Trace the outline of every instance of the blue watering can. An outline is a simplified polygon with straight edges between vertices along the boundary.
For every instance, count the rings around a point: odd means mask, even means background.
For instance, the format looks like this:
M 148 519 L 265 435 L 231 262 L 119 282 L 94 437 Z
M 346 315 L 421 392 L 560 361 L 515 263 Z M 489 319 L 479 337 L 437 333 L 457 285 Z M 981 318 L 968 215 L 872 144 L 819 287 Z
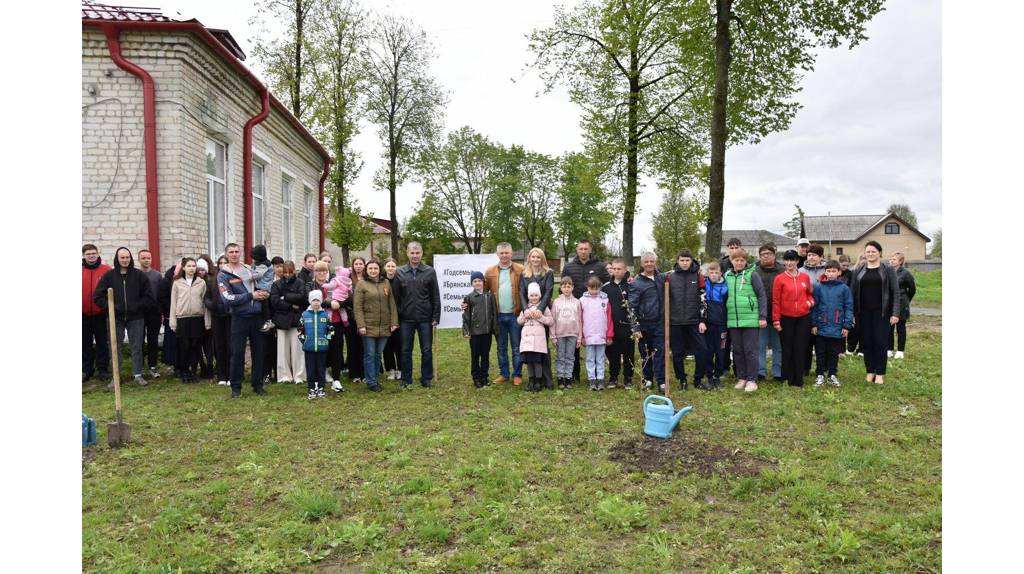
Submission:
M 643 403 L 643 411 L 645 418 L 644 434 L 660 438 L 670 438 L 673 430 L 686 413 L 693 410 L 693 406 L 687 406 L 676 412 L 672 402 L 669 398 L 658 395 L 649 395 Z M 655 403 L 654 401 L 660 401 L 664 404 Z

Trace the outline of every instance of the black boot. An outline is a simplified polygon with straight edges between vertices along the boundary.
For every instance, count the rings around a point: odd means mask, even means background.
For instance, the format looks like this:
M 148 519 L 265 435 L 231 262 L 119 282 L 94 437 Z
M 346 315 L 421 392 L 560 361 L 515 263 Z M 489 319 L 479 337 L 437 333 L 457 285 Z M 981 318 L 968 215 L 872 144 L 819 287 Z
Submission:
M 554 388 L 554 384 L 551 378 L 547 376 L 546 376 L 542 378 L 544 388 L 549 390 L 553 390 Z

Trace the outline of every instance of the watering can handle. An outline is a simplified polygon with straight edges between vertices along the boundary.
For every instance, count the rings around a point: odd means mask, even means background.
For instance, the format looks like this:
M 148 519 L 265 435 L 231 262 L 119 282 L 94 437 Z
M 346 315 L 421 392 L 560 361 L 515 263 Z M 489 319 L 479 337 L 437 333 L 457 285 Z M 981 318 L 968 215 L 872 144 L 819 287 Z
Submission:
M 670 408 L 674 408 L 672 401 L 668 398 L 663 396 L 657 395 L 649 395 L 644 401 L 642 407 L 642 412 L 646 410 L 646 407 L 648 403 L 654 400 L 661 400 L 667 403 Z

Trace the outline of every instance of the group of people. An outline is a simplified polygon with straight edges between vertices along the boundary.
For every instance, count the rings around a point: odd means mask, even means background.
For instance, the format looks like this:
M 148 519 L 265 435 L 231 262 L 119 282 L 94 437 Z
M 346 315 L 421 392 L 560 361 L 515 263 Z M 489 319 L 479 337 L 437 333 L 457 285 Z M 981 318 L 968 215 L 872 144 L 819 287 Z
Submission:
M 495 265 L 471 275 L 472 291 L 463 298 L 463 334 L 469 341 L 473 385 L 479 388 L 498 383 L 522 384 L 525 365 L 528 391 L 571 388 L 584 374 L 591 390 L 631 386 L 637 369 L 645 387 L 664 391 L 666 338 L 676 379 L 682 388 L 689 388 L 684 358 L 694 356 L 693 386 L 706 390 L 718 388 L 731 364 L 738 388 L 752 393 L 768 375 L 767 351 L 771 348 L 773 378 L 801 387 L 814 357 L 816 385 L 838 385 L 838 356 L 861 351 L 870 383 L 883 384 L 888 357 L 903 358 L 914 280 L 898 252 L 885 263 L 879 243 L 867 242 L 860 263 L 851 270 L 849 256 L 825 262 L 823 247 L 802 240 L 778 262 L 775 244 L 760 245 L 755 263 L 737 239 L 729 240 L 727 256 L 702 267 L 689 250 L 679 251 L 672 270 L 659 271 L 654 253 L 643 253 L 638 274 L 632 276 L 622 258 L 601 263 L 587 239 L 576 243 L 576 256 L 564 266 L 558 285 L 541 248 L 530 249 L 522 265 L 513 261 L 509 243 L 498 244 Z M 349 267 L 331 267 L 330 254 L 305 254 L 300 268 L 278 256 L 269 261 L 264 245 L 252 248 L 252 266 L 241 262 L 241 247 L 231 242 L 215 264 L 208 255 L 185 257 L 163 273 L 153 268 L 149 250 L 140 250 L 138 269 L 131 251 L 122 246 L 114 254 L 113 268 L 103 264 L 94 244 L 83 245 L 83 380 L 108 377 L 107 288 L 114 288 L 115 340 L 128 340 L 134 383 L 146 386 L 146 376 L 158 377 L 158 336 L 164 326 L 163 359 L 186 384 L 214 376 L 238 398 L 241 394 L 247 342 L 251 361 L 251 382 L 254 393 L 261 396 L 270 382 L 306 384 L 310 400 L 325 396 L 326 385 L 342 393 L 342 376 L 380 392 L 382 375 L 408 389 L 412 386 L 413 344 L 418 336 L 421 356 L 420 385 L 430 388 L 433 378 L 433 337 L 441 309 L 437 275 L 422 259 L 422 245 L 411 241 L 406 248 L 408 264 L 355 257 Z M 497 342 L 498 377 L 491 382 L 489 369 L 492 341 Z
M 409 263 L 399 268 L 396 261 L 354 258 L 350 267 L 332 267 L 329 253 L 304 255 L 301 268 L 277 256 L 268 261 L 266 248 L 260 244 L 251 249 L 252 265 L 242 262 L 241 246 L 230 242 L 215 264 L 208 255 L 184 257 L 163 274 L 151 267 L 151 252 L 141 249 L 138 268 L 131 250 L 121 246 L 114 254 L 113 267 L 103 264 L 95 244 L 83 245 L 83 382 L 96 375 L 109 380 L 111 362 L 107 321 L 107 288 L 113 288 L 116 342 L 128 341 L 134 384 L 147 386 L 146 377 L 158 378 L 159 334 L 163 325 L 163 362 L 173 365 L 175 373 L 185 384 L 216 376 L 220 385 L 230 386 L 233 399 L 241 395 L 247 344 L 251 363 L 251 383 L 254 394 L 266 395 L 265 385 L 273 382 L 307 384 L 309 399 L 324 397 L 326 384 L 336 392 L 343 392 L 342 375 L 355 382 L 365 381 L 370 389 L 379 392 L 382 366 L 387 379 L 401 380 L 404 389 L 412 385 L 412 338 L 419 333 L 423 365 L 420 382 L 423 387 L 432 386 L 432 330 L 440 318 L 440 302 L 436 277 L 430 267 L 422 263 L 422 247 L 410 242 L 407 252 Z
M 640 272 L 633 278 L 620 257 L 606 264 L 593 257 L 591 242 L 584 240 L 576 244 L 576 256 L 566 264 L 557 286 L 542 249 L 530 249 L 523 265 L 511 261 L 512 247 L 505 242 L 497 246 L 498 264 L 471 276 L 473 289 L 463 300 L 463 335 L 469 340 L 474 387 L 487 387 L 491 341 L 496 338 L 499 376 L 492 382 L 521 384 L 525 365 L 528 391 L 566 387 L 581 380 L 580 351 L 585 348 L 584 372 L 591 391 L 617 387 L 632 387 L 638 349 L 643 386 L 665 391 L 665 348 L 671 349 L 672 369 L 681 388 L 689 388 L 684 358 L 694 355 L 693 385 L 700 390 L 716 389 L 731 364 L 736 378 L 735 388 L 753 392 L 768 375 L 768 348 L 773 379 L 800 387 L 815 362 L 815 386 L 838 385 L 838 357 L 855 353 L 864 357 L 868 382 L 883 385 L 888 357 L 903 359 L 910 302 L 916 289 L 902 253 L 895 253 L 886 263 L 878 242 L 868 242 L 856 268 L 851 269 L 849 255 L 825 262 L 823 248 L 802 239 L 777 262 L 778 249 L 772 242 L 759 246 L 757 262 L 753 262 L 739 240 L 733 237 L 727 244 L 729 254 L 702 267 L 689 250 L 680 250 L 672 270 L 661 272 L 654 253 L 643 253 Z M 893 356 L 894 329 L 899 343 Z M 553 376 L 551 355 L 555 356 L 556 369 Z

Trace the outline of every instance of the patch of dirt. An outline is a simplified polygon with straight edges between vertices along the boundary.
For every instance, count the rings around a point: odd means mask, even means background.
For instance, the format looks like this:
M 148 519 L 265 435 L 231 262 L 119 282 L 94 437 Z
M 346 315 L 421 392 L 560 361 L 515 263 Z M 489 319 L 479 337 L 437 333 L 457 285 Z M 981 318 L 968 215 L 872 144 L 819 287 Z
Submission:
M 95 459 L 96 455 L 96 446 L 89 446 L 82 449 L 82 463 L 84 467 L 90 463 Z
M 749 477 L 758 475 L 764 467 L 776 467 L 777 461 L 753 455 L 736 448 L 730 448 L 710 443 L 704 437 L 679 434 L 669 439 L 661 439 L 643 435 L 638 438 L 624 439 L 609 448 L 609 460 L 622 464 L 626 471 L 656 472 L 670 474 L 684 474 L 697 473 L 703 476 L 717 475 L 727 477 Z

